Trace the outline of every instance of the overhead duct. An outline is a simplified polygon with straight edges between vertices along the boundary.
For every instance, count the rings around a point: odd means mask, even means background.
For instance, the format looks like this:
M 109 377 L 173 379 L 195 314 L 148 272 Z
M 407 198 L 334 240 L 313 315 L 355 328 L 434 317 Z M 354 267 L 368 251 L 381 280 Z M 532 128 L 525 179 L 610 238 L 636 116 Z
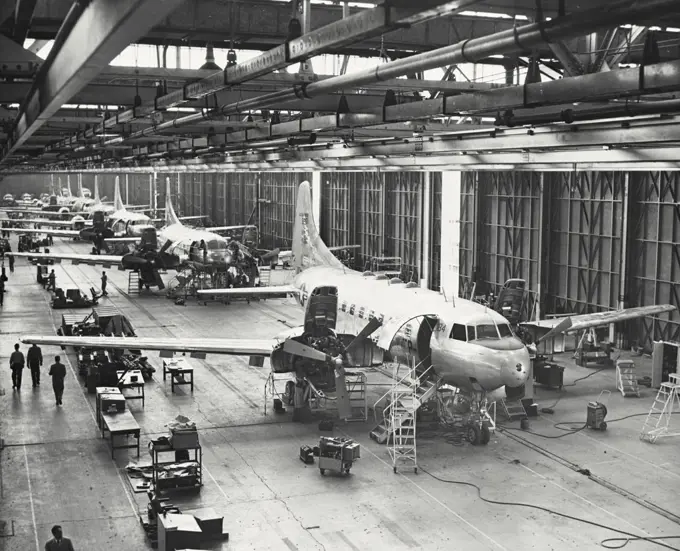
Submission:
M 677 6 L 677 0 L 620 0 L 611 4 L 606 11 L 599 8 L 586 10 L 548 21 L 534 23 L 479 38 L 465 40 L 456 44 L 382 64 L 374 68 L 347 75 L 341 75 L 320 81 L 295 86 L 291 89 L 274 92 L 251 99 L 226 105 L 212 112 L 225 115 L 265 108 L 275 104 L 315 97 L 386 80 L 439 67 L 460 63 L 473 63 L 490 56 L 515 54 L 532 49 L 546 42 L 566 39 L 578 34 L 583 35 L 605 28 L 632 22 L 649 14 L 673 11 Z M 202 120 L 206 117 L 202 113 L 179 118 L 169 123 L 165 123 L 130 134 L 129 139 L 151 135 L 166 128 L 182 126 Z

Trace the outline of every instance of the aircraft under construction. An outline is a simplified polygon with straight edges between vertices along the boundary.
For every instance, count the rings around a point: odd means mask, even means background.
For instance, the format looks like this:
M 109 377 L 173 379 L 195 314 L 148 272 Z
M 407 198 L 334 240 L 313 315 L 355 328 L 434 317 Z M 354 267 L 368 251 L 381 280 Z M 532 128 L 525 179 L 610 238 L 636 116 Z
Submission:
M 199 229 L 185 226 L 177 216 L 172 205 L 169 180 L 166 192 L 165 226 L 157 231 L 153 225 L 153 220 L 143 214 L 127 211 L 122 202 L 118 184 L 115 191 L 114 212 L 109 215 L 109 221 L 105 222 L 103 215 L 98 215 L 92 226 L 78 230 L 51 230 L 33 229 L 27 230 L 15 228 L 10 231 L 26 233 L 43 233 L 65 237 L 78 237 L 90 240 L 102 240 L 105 244 L 122 243 L 128 244 L 134 249 L 122 255 L 66 253 L 14 253 L 15 256 L 57 261 L 70 260 L 75 264 L 80 263 L 109 267 L 116 266 L 120 269 L 139 271 L 141 283 L 147 287 L 156 286 L 163 290 L 164 284 L 158 272 L 162 269 L 176 270 L 189 265 L 198 267 L 223 269 L 230 272 L 234 285 L 252 286 L 260 283 L 256 260 L 245 247 L 241 247 L 235 240 L 230 241 L 214 231 L 238 228 L 240 226 L 222 226 L 214 228 Z M 116 231 L 122 232 L 121 236 L 115 236 Z

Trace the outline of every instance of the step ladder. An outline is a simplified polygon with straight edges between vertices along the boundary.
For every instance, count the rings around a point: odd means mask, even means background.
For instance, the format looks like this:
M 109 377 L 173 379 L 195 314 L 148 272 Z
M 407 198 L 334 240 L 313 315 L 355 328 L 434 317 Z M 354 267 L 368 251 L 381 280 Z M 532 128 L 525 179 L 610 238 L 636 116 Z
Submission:
M 358 421 L 365 422 L 368 418 L 368 405 L 366 388 L 367 386 L 367 378 L 365 373 L 346 372 L 345 377 L 345 384 L 350 404 L 351 413 L 351 417 L 347 418 L 346 421 Z
M 262 266 L 258 268 L 259 276 L 259 283 L 261 287 L 266 287 L 270 286 L 271 276 L 271 267 L 267 266 Z
M 390 405 L 386 408 L 383 422 L 377 425 L 368 435 L 379 444 L 387 443 L 396 430 L 400 428 L 402 421 L 407 421 L 406 417 L 399 417 L 391 418 L 392 410 L 395 403 L 398 412 L 401 408 L 405 408 L 415 417 L 416 413 L 420 406 L 434 397 L 437 390 L 439 381 L 434 381 L 426 378 L 434 368 L 430 367 L 419 377 L 411 370 L 399 380 L 397 376 L 399 366 L 395 365 L 393 377 L 396 381 L 389 391 L 379 398 L 374 405 L 374 412 L 385 398 L 390 397 Z
M 141 290 L 140 276 L 139 272 L 135 271 L 130 271 L 128 274 L 128 291 L 127 291 L 129 295 L 139 295 Z
M 513 400 L 509 400 L 505 399 L 501 399 L 501 404 L 503 408 L 502 412 L 508 420 L 514 420 L 526 418 L 527 414 L 521 399 Z
M 673 413 L 680 411 L 680 376 L 677 374 L 670 374 L 668 382 L 661 383 L 659 390 L 646 419 L 640 434 L 640 439 L 652 443 L 662 437 L 679 436 L 680 432 L 671 433 L 670 429 Z
M 618 360 L 616 366 L 616 387 L 624 397 L 629 397 L 634 396 L 639 397 L 640 393 L 637 381 L 634 362 L 630 360 Z

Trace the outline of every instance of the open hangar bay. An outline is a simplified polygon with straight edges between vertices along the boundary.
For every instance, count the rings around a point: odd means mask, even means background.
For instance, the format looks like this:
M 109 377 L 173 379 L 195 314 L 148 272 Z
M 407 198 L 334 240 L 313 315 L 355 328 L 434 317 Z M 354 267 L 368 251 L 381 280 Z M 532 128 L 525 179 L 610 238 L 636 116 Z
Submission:
M 9 368 L 0 372 L 0 551 L 43 550 L 57 523 L 76 549 L 501 549 L 680 549 L 680 518 L 677 514 L 680 364 L 680 4 L 666 0 L 395 0 L 383 2 L 241 0 L 18 0 L 0 5 L 0 178 L 4 292 L 0 315 L 0 358 L 12 367 L 14 343 L 43 348 L 42 385 L 34 386 L 27 366 L 19 390 Z M 66 369 L 64 398 L 52 393 L 49 369 L 58 353 Z M 76 197 L 83 187 L 102 199 Z M 145 357 L 127 349 L 136 339 Z M 244 276 L 248 258 L 258 266 Z

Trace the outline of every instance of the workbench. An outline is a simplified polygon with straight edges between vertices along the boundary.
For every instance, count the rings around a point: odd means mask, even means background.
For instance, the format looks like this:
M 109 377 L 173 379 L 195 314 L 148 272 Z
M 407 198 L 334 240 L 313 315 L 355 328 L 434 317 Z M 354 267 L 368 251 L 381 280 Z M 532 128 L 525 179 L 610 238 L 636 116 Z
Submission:
M 163 360 L 163 380 L 165 381 L 168 374 L 170 375 L 171 385 L 171 392 L 174 393 L 175 386 L 190 385 L 192 393 L 194 390 L 194 369 L 182 358 L 169 360 Z
M 108 431 L 110 435 L 112 458 L 114 458 L 114 453 L 116 449 L 132 449 L 136 448 L 138 458 L 140 454 L 140 427 L 131 412 L 126 409 L 125 411 L 113 414 L 105 413 L 101 414 L 102 421 L 101 430 L 103 439 L 105 436 L 105 432 Z M 131 435 L 137 439 L 135 444 L 115 445 L 115 436 L 126 436 L 126 440 Z
M 142 407 L 144 407 L 145 401 L 145 396 L 144 379 L 141 370 L 134 370 L 122 371 L 115 371 L 118 379 L 118 388 L 122 391 L 125 389 L 137 389 L 138 392 L 133 395 L 127 395 L 124 397 L 128 400 L 142 399 Z

